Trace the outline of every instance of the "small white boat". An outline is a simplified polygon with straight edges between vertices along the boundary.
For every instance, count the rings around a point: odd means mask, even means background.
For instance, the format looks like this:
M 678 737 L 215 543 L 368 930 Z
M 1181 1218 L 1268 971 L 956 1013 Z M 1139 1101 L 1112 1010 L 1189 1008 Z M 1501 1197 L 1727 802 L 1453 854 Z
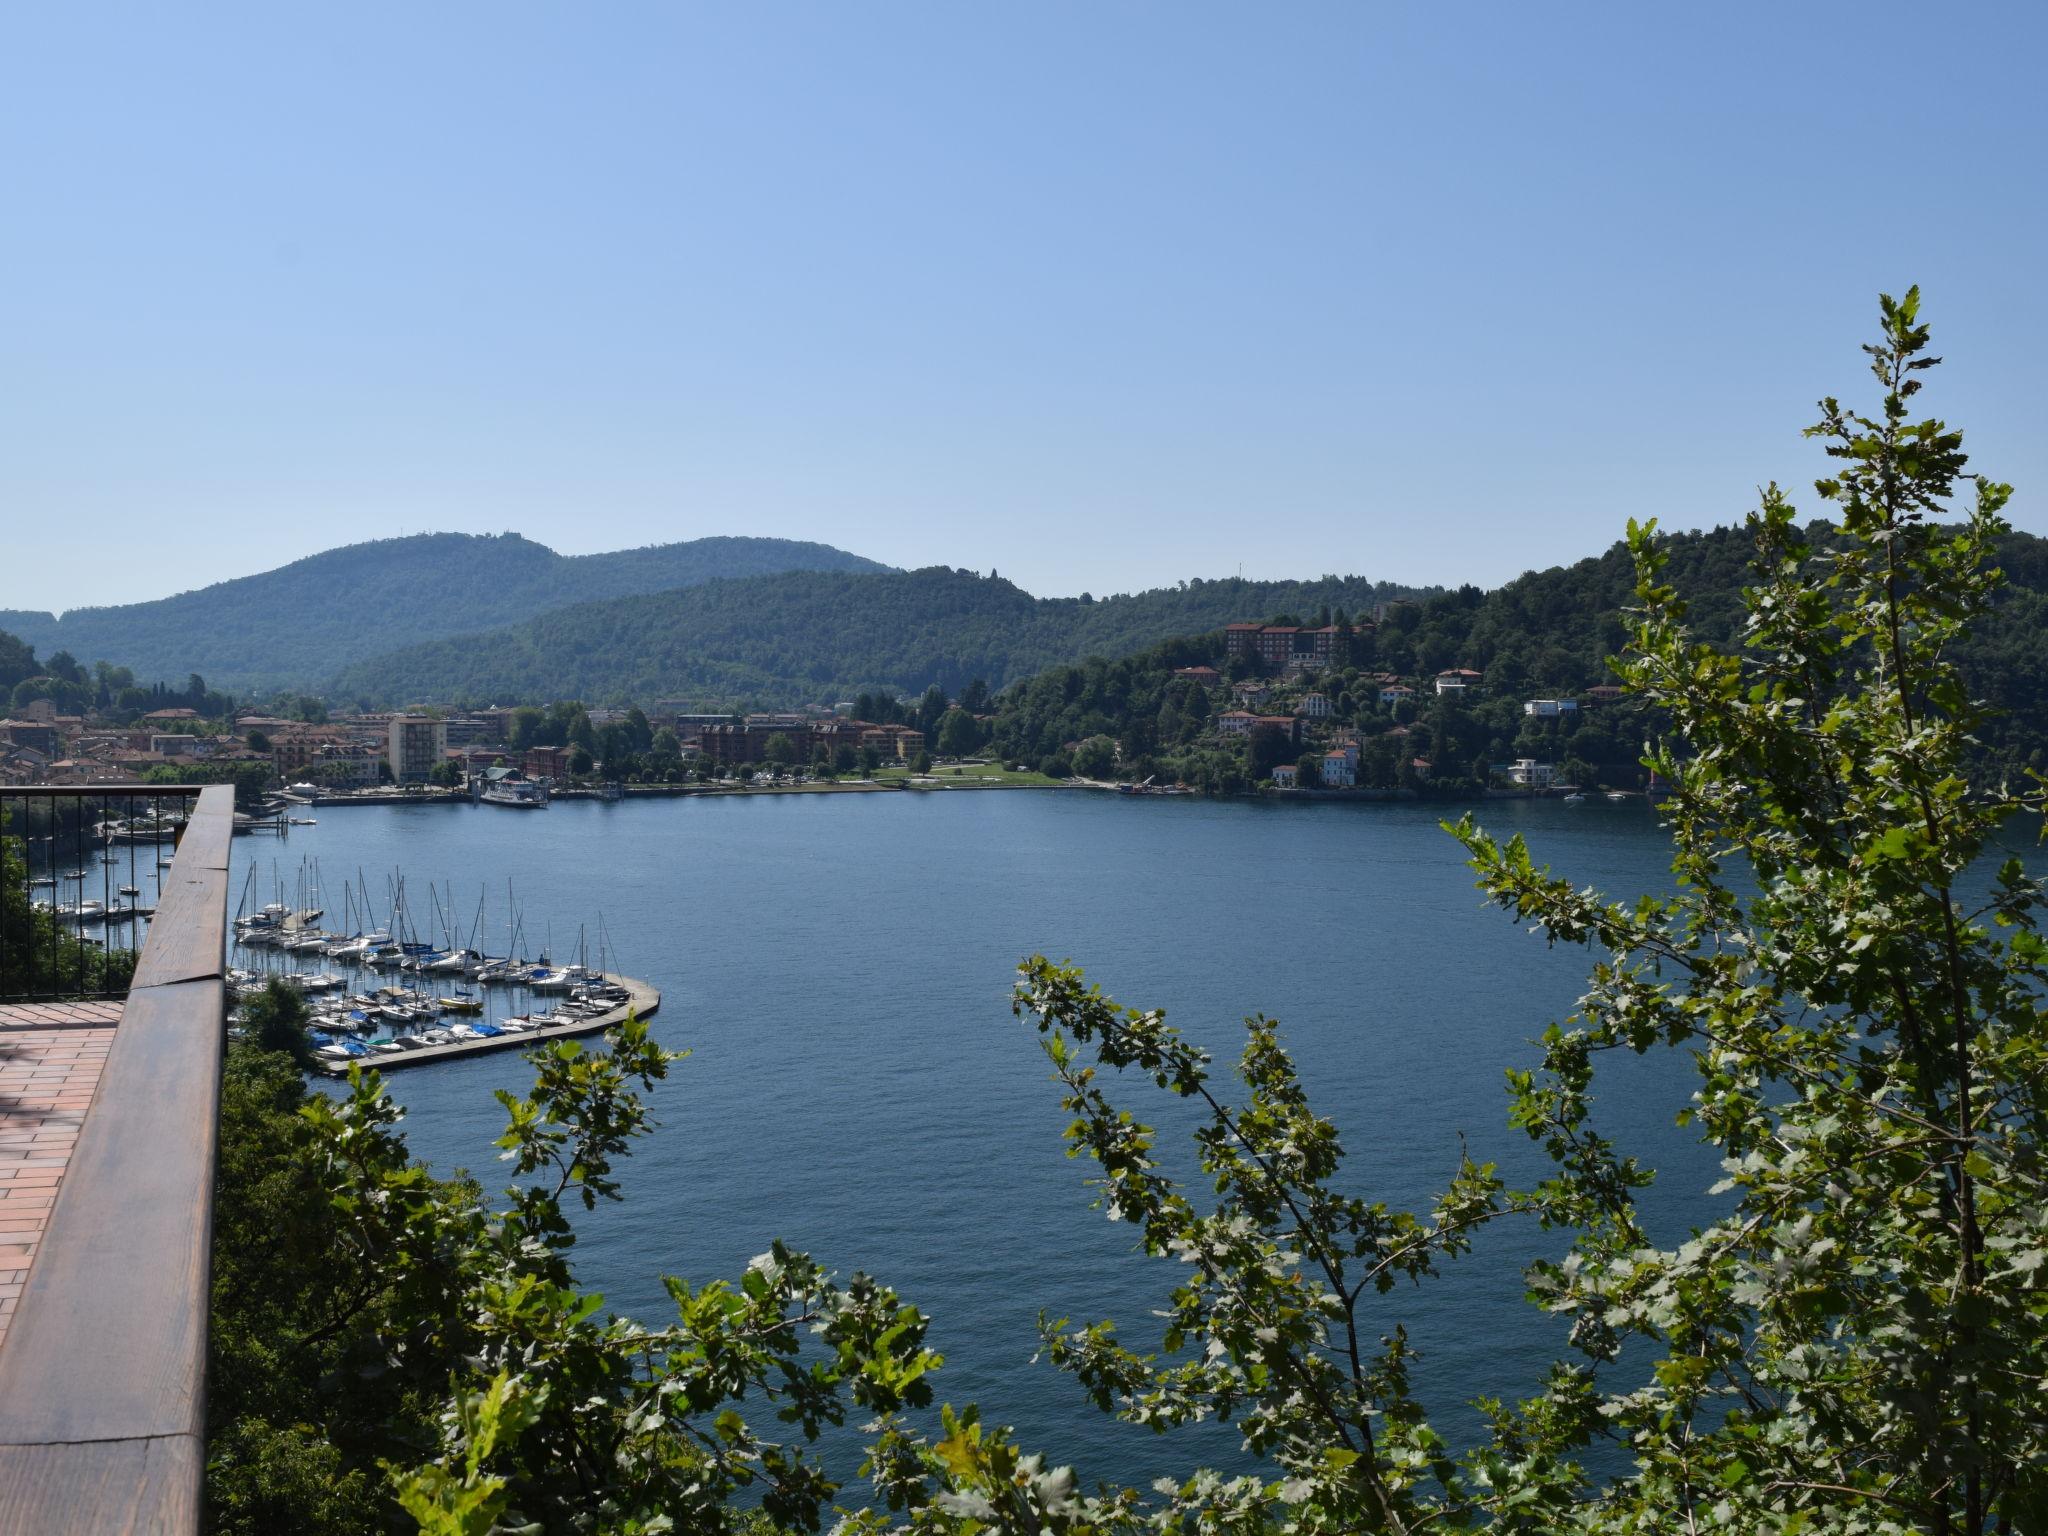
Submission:
M 587 973 L 581 965 L 570 965 L 548 971 L 530 980 L 528 984 L 535 992 L 568 992 L 587 981 Z

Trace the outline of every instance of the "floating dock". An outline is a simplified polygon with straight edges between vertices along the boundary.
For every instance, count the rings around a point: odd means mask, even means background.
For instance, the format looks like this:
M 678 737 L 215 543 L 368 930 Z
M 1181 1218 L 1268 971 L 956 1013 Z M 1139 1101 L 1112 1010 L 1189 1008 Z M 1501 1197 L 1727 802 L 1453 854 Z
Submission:
M 372 1053 L 343 1063 L 318 1062 L 318 1069 L 332 1076 L 345 1078 L 349 1065 L 361 1065 L 381 1072 L 493 1051 L 525 1048 L 542 1041 L 593 1034 L 623 1022 L 631 1014 L 644 1019 L 659 1010 L 660 992 L 642 980 L 616 976 L 607 978 L 630 993 L 628 1001 L 604 1013 L 531 1031 L 515 1032 L 393 1052 Z

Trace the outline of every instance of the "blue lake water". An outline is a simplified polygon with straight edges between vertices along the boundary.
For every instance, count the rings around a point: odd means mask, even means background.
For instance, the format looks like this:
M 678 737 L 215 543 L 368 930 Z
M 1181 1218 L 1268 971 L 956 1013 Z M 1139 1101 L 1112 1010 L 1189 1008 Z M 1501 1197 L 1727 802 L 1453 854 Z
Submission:
M 602 918 L 622 971 L 660 987 L 659 1040 L 694 1053 L 655 1095 L 660 1126 L 624 1169 L 625 1202 L 580 1218 L 579 1276 L 620 1311 L 658 1323 L 667 1307 L 658 1276 L 731 1277 L 778 1236 L 842 1271 L 868 1269 L 933 1315 L 943 1400 L 968 1402 L 1088 1479 L 1147 1480 L 1237 1458 L 1229 1431 L 1161 1438 L 1104 1419 L 1066 1378 L 1033 1360 L 1037 1314 L 1116 1319 L 1133 1341 L 1145 1339 L 1178 1268 L 1134 1253 L 1132 1233 L 1089 1209 L 1088 1164 L 1064 1157 L 1058 1094 L 1033 1032 L 1007 1006 L 1014 965 L 1035 951 L 1076 961 L 1121 1002 L 1167 1007 L 1171 1019 L 1228 1065 L 1248 1012 L 1279 1018 L 1316 1106 L 1342 1127 L 1351 1187 L 1374 1198 L 1420 1202 L 1455 1169 L 1461 1132 L 1476 1155 L 1533 1177 L 1534 1148 L 1506 1126 L 1502 1068 L 1535 1060 L 1534 1038 L 1582 992 L 1590 957 L 1546 944 L 1482 902 L 1437 807 L 1397 804 L 1301 806 L 1053 792 L 956 792 L 735 797 L 554 805 L 538 815 L 471 806 L 328 808 L 285 840 L 238 838 L 234 854 L 292 889 L 302 863 L 318 859 L 330 914 L 359 867 L 379 900 L 394 870 L 414 893 L 451 882 L 465 923 L 483 890 L 494 950 L 502 947 L 509 877 L 534 938 L 551 927 L 558 959 Z M 1562 1345 L 1555 1325 L 1522 1300 L 1521 1266 L 1560 1241 L 1529 1226 L 1500 1225 L 1444 1281 L 1375 1302 L 1374 1327 L 1405 1323 L 1423 1351 L 1415 1380 L 1448 1428 L 1469 1427 L 1472 1396 L 1532 1390 Z M 1666 887 L 1668 843 L 1643 804 L 1499 802 L 1481 808 L 1490 829 L 1525 832 L 1540 863 L 1620 895 Z M 1602 1128 L 1666 1172 L 1650 1206 L 1665 1237 L 1681 1234 L 1717 1169 L 1671 1118 L 1691 1089 L 1690 1062 L 1668 1055 L 1603 1067 Z M 496 1089 L 527 1080 L 517 1054 L 505 1053 L 392 1074 L 413 1149 L 442 1171 L 465 1166 L 495 1187 Z M 1116 1087 L 1141 1118 L 1184 1125 L 1187 1117 L 1147 1080 Z

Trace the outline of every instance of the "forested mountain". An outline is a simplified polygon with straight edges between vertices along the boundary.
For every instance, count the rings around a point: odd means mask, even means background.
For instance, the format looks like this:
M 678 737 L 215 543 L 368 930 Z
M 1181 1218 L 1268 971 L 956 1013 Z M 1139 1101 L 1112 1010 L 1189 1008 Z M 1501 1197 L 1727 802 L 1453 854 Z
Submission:
M 144 677 L 181 677 L 193 672 L 240 691 L 313 685 L 353 662 L 398 646 L 510 623 L 539 611 L 728 579 L 795 570 L 886 572 L 889 567 L 823 544 L 769 538 L 719 537 L 582 556 L 564 556 L 514 533 L 494 536 L 444 533 L 368 542 L 323 552 L 280 568 L 151 602 L 54 614 L 0 610 L 0 627 L 40 650 L 128 666 Z
M 1208 630 L 1250 615 L 1322 605 L 1359 611 L 1418 590 L 1354 577 L 1301 582 L 1192 581 L 1176 587 L 1104 598 L 1040 599 L 998 577 L 936 567 L 906 573 L 862 574 L 795 572 L 580 606 L 497 631 L 424 644 L 373 657 L 339 673 L 328 693 L 336 701 L 520 701 L 688 698 L 711 702 L 795 703 L 833 699 L 873 686 L 918 693 L 934 681 L 952 692 L 978 677 L 998 688 L 1065 660 L 1129 652 L 1175 634 Z

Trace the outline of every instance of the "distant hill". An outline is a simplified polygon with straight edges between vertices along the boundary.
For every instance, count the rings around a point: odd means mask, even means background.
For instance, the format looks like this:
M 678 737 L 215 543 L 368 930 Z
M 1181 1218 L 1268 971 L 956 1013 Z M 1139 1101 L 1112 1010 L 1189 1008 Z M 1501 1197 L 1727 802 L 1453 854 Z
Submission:
M 51 613 L 0 610 L 0 625 L 46 656 L 63 649 L 87 664 L 100 660 L 130 667 L 144 680 L 202 673 L 211 685 L 243 690 L 312 686 L 359 659 L 409 644 L 507 624 L 539 612 L 635 594 L 794 570 L 885 572 L 891 568 L 823 544 L 769 538 L 719 537 L 583 556 L 565 556 L 517 534 L 483 535 L 448 533 L 375 541 L 329 550 L 270 571 L 145 603 Z
M 867 686 L 919 691 L 934 681 L 954 692 L 977 677 L 998 688 L 1054 665 L 1092 655 L 1119 655 L 1176 635 L 1286 611 L 1311 612 L 1324 605 L 1357 613 L 1419 589 L 1351 577 L 1302 582 L 1207 581 L 1097 600 L 1036 598 L 1001 578 L 935 567 L 916 571 L 875 574 L 793 572 L 579 606 L 502 629 L 394 650 L 342 669 L 327 692 L 340 701 L 611 699 L 677 697 L 723 702 L 794 703 L 844 697 Z

